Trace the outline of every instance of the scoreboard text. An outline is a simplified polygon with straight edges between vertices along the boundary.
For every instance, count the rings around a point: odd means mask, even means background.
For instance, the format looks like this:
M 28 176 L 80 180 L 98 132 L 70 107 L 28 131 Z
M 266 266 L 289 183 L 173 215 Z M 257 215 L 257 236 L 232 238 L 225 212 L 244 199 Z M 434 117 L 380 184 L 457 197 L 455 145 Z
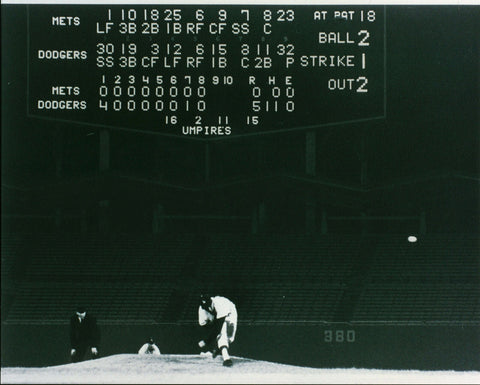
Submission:
M 143 131 L 166 135 L 206 138 L 244 135 L 313 128 L 337 123 L 372 119 L 383 117 L 385 108 L 385 10 L 383 6 L 336 6 L 172 5 L 168 6 L 112 5 L 62 5 L 38 6 L 30 5 L 29 10 L 29 89 L 29 115 L 50 119 L 77 122 L 90 125 Z

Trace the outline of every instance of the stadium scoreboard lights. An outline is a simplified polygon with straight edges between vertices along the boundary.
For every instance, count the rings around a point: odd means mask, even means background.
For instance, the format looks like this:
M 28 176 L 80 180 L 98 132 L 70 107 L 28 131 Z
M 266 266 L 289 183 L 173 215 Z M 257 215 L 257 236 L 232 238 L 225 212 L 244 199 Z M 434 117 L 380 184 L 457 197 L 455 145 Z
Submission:
M 28 6 L 28 78 L 29 116 L 174 136 L 206 139 L 272 133 L 289 130 L 301 130 L 344 122 L 374 119 L 385 115 L 385 7 L 380 5 L 364 6 L 337 5 L 132 5 L 51 4 Z

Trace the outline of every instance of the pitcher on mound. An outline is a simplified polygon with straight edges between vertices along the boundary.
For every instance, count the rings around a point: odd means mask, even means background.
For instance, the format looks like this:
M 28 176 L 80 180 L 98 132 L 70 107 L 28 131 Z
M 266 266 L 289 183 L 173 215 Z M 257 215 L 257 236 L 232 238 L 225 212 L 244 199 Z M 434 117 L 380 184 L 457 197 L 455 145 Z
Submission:
M 229 350 L 230 344 L 234 342 L 237 326 L 237 311 L 234 303 L 225 297 L 219 296 L 215 296 L 211 297 L 206 295 L 201 295 L 200 300 L 200 305 L 198 311 L 198 315 L 199 325 L 206 328 L 206 336 L 198 344 L 202 350 L 211 350 L 214 358 L 221 352 L 224 366 L 232 366 L 232 361 L 229 354 Z

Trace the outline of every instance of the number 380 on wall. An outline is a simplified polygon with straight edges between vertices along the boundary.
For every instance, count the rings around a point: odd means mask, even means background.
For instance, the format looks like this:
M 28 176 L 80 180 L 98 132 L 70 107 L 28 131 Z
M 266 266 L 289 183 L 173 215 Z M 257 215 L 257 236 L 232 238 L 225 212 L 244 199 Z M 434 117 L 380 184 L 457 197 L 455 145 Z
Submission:
M 329 343 L 345 343 L 343 342 L 351 343 L 355 342 L 356 339 L 355 330 L 352 329 L 348 330 L 335 330 L 327 329 L 329 330 L 324 330 L 324 342 Z

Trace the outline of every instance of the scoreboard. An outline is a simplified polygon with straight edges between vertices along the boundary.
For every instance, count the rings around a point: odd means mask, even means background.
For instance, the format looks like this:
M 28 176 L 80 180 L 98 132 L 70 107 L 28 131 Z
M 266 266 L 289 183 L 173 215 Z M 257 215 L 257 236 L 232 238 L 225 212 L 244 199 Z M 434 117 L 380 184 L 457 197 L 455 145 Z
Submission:
M 385 114 L 386 17 L 385 6 L 283 5 L 90 5 L 50 5 L 28 5 L 28 112 L 30 116 L 67 122 L 198 139 L 214 139 L 319 128 L 323 126 L 383 118 Z

